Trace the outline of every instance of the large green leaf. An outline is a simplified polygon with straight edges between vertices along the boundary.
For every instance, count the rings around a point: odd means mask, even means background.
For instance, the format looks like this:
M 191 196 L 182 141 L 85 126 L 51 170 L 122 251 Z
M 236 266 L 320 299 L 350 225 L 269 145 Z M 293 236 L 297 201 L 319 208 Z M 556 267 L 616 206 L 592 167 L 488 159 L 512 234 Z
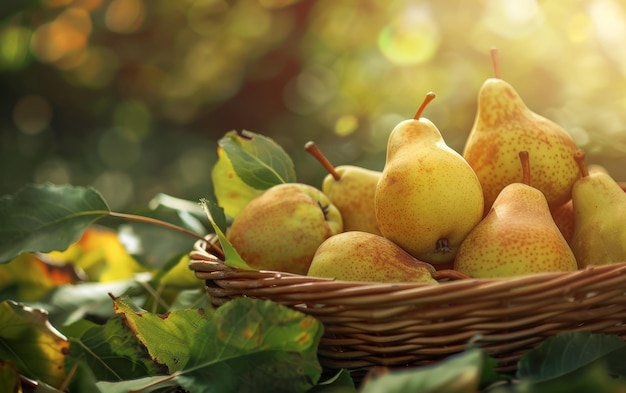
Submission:
M 0 263 L 6 263 L 22 253 L 35 251 L 46 252 L 65 249 L 71 244 L 78 240 L 86 228 L 96 220 L 109 214 L 110 210 L 103 198 L 94 188 L 73 187 L 68 185 L 62 186 L 48 184 L 40 185 L 27 185 L 12 195 L 6 195 L 0 198 Z
M 479 387 L 484 381 L 481 380 L 484 375 L 489 375 L 490 371 L 485 368 L 493 368 L 496 364 L 479 349 L 473 348 L 435 364 L 418 368 L 385 372 L 367 380 L 360 392 L 365 393 L 383 392 L 392 393 L 417 392 L 429 393 L 427 392 L 477 392 Z
M 606 368 L 607 376 L 626 378 L 626 363 L 622 360 L 626 358 L 626 342 L 620 337 L 615 335 L 597 334 L 586 332 L 564 332 L 547 339 L 534 349 L 526 353 L 520 360 L 517 374 L 517 378 L 536 381 L 542 381 L 578 373 L 585 368 L 600 363 Z
M 154 375 L 159 371 L 157 364 L 152 362 L 145 349 L 136 338 L 131 330 L 126 327 L 121 317 L 115 317 L 108 320 L 106 324 L 100 325 L 84 320 L 80 320 L 62 330 L 70 338 L 70 348 L 69 355 L 66 361 L 66 366 L 69 370 L 74 362 L 84 361 L 88 366 L 98 381 L 120 381 Z
M 206 325 L 201 334 L 194 336 L 190 360 L 186 367 L 186 372 L 177 379 L 183 387 L 200 393 L 233 391 L 242 392 L 305 392 L 317 383 L 321 375 L 321 367 L 317 358 L 317 350 L 324 326 L 315 318 L 270 301 L 248 298 L 238 298 L 217 309 L 212 322 Z
M 270 138 L 259 134 L 244 130 L 241 135 L 234 131 L 227 132 L 218 142 L 219 146 L 223 148 L 237 175 L 247 184 L 255 189 L 264 190 L 278 184 L 296 181 L 295 169 L 292 160 L 282 147 Z
M 190 309 L 173 311 L 163 315 L 148 312 L 136 306 L 129 297 L 123 296 L 115 299 L 114 304 L 115 312 L 123 317 L 127 325 L 140 342 L 146 347 L 151 357 L 155 362 L 167 366 L 170 373 L 181 370 L 187 364 L 192 346 L 193 337 L 198 335 L 203 321 L 208 319 L 212 310 L 196 309 Z
M 116 383 L 98 383 L 103 392 L 120 392 L 129 390 L 147 392 L 160 387 L 179 385 L 195 393 L 218 392 L 305 392 L 316 384 L 321 374 L 321 367 L 317 359 L 317 347 L 324 328 L 316 319 L 273 302 L 249 298 L 235 299 L 209 313 L 196 310 L 181 310 L 162 315 L 152 314 L 138 308 L 126 297 L 115 299 L 116 310 L 124 315 L 128 324 L 156 361 L 169 366 L 171 375 L 150 377 Z
M 69 343 L 48 321 L 46 313 L 42 310 L 31 308 L 9 300 L 0 303 L 0 359 L 14 363 L 20 372 L 30 378 L 41 381 L 54 387 L 59 387 L 65 381 L 66 375 L 64 364 Z

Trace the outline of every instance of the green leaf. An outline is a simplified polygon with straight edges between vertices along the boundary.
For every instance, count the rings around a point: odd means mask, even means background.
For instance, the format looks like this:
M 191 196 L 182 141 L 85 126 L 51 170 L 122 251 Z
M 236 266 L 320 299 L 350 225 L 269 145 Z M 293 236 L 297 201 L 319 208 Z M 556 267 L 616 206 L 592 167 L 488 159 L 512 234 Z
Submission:
M 218 213 L 221 211 L 219 207 L 207 199 L 201 199 L 201 203 L 206 212 L 207 216 L 217 235 L 222 249 L 224 251 L 225 259 L 225 264 L 230 267 L 248 270 L 255 270 L 246 263 L 229 241 L 221 228 L 214 220 L 215 217 L 220 221 L 224 218 L 223 214 Z
M 535 381 L 543 381 L 569 375 L 573 375 L 590 366 L 599 363 L 605 366 L 607 374 L 626 378 L 626 365 L 623 361 L 626 357 L 626 342 L 620 337 L 616 335 L 597 334 L 589 332 L 563 332 L 545 340 L 537 347 L 523 355 L 520 359 L 517 374 L 518 379 L 529 379 Z
M 254 188 L 245 183 L 236 173 L 231 162 L 225 152 L 223 148 L 218 146 L 217 151 L 218 158 L 211 171 L 211 179 L 216 200 L 228 216 L 235 218 L 246 205 L 263 191 Z
M 191 357 L 184 374 L 178 378 L 181 386 L 199 393 L 232 391 L 243 392 L 305 392 L 316 384 L 321 374 L 321 367 L 317 359 L 317 349 L 323 330 L 323 325 L 315 318 L 270 301 L 248 298 L 239 298 L 231 301 L 217 309 L 210 323 L 204 325 L 201 334 L 193 336 Z
M 8 300 L 0 303 L 0 359 L 13 362 L 17 367 L 20 373 L 32 379 L 39 380 L 54 387 L 59 387 L 64 381 L 66 377 L 64 365 L 65 357 L 69 347 L 69 343 L 48 321 L 46 311 L 34 309 L 12 301 Z
M 67 369 L 71 368 L 71 365 L 78 361 L 84 361 L 88 366 L 98 381 L 118 381 L 156 375 L 159 370 L 157 364 L 152 361 L 141 344 L 136 338 L 131 330 L 127 328 L 121 317 L 115 317 L 108 320 L 105 325 L 98 325 L 82 319 L 63 329 L 64 333 L 70 337 L 70 349 L 66 364 Z
M 18 392 L 20 385 L 20 378 L 19 373 L 15 364 L 11 362 L 0 360 L 0 392 Z
M 197 309 L 178 310 L 162 315 L 150 313 L 138 307 L 125 295 L 114 300 L 114 307 L 117 314 L 123 316 L 126 324 L 141 343 L 147 348 L 148 352 L 153 360 L 168 367 L 170 373 L 181 369 L 186 365 L 189 358 L 189 352 L 192 347 L 191 340 L 198 335 L 202 321 L 208 318 L 212 310 Z
M 249 298 L 234 299 L 212 312 L 203 314 L 197 310 L 181 310 L 162 315 L 151 314 L 136 307 L 127 298 L 117 298 L 115 302 L 117 310 L 125 316 L 127 322 L 138 338 L 156 360 L 169 366 L 171 374 L 167 376 L 145 378 L 111 384 L 98 383 L 99 388 L 108 393 L 132 390 L 151 391 L 159 387 L 179 385 L 195 393 L 218 392 L 305 392 L 316 384 L 321 374 L 321 367 L 317 359 L 317 349 L 323 330 L 323 325 L 314 318 L 273 302 Z
M 86 228 L 96 220 L 110 213 L 109 208 L 100 194 L 92 188 L 87 188 L 44 184 L 42 185 L 27 185 L 12 195 L 6 195 L 0 198 L 0 263 L 5 263 L 25 252 L 47 252 L 55 250 L 63 250 L 78 240 Z
M 486 374 L 485 369 L 493 364 L 485 354 L 479 349 L 470 349 L 432 365 L 410 369 L 389 371 L 378 376 L 367 379 L 362 388 L 361 393 L 385 392 L 390 393 L 419 392 L 423 393 L 436 392 L 476 392 L 481 384 L 481 376 Z
M 219 146 L 223 148 L 238 176 L 247 184 L 255 189 L 264 190 L 278 184 L 296 182 L 296 175 L 292 160 L 282 147 L 270 138 L 259 134 L 244 130 L 240 136 L 236 131 L 230 131 L 218 141 Z

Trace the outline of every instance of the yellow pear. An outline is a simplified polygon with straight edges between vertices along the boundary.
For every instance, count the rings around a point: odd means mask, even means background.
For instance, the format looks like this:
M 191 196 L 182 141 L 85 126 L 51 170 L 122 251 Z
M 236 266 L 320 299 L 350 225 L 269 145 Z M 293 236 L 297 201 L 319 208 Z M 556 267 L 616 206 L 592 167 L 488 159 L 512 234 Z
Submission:
M 307 274 L 309 276 L 334 278 L 338 280 L 369 282 L 420 282 L 437 284 L 438 282 L 433 276 L 436 272 L 432 265 L 418 260 L 389 240 L 379 235 L 361 231 L 348 231 L 330 237 L 320 245 L 315 253 Z
M 450 267 L 459 246 L 465 237 L 483 216 L 483 196 L 479 180 L 472 169 L 461 155 L 446 144 L 439 130 L 431 121 L 420 116 L 425 107 L 435 96 L 431 91 L 426 97 L 413 119 L 404 120 L 397 125 L 389 135 L 386 160 L 375 194 L 375 209 L 378 225 L 382 234 L 418 259 L 433 264 L 437 268 Z
M 564 204 L 570 199 L 572 185 L 579 175 L 577 165 L 573 158 L 577 146 L 568 132 L 556 123 L 531 111 L 511 85 L 499 78 L 496 53 L 493 51 L 493 61 L 497 76 L 486 80 L 479 91 L 476 117 L 463 151 L 463 155 L 479 177 L 483 190 L 485 201 L 485 213 L 489 209 L 501 190 L 507 185 L 521 179 L 521 172 L 517 155 L 520 150 L 528 151 L 533 160 L 532 172 L 533 186 L 543 192 L 550 206 L 554 207 Z
M 577 269 L 577 263 L 571 249 L 553 220 L 544 194 L 530 185 L 530 169 L 528 152 L 524 151 L 518 154 L 521 161 L 523 182 L 517 182 L 507 185 L 499 194 L 486 216 L 471 232 L 462 243 L 455 260 L 454 269 L 475 278 L 490 278 L 518 276 L 546 272 L 572 271 Z
M 572 196 L 574 215 L 574 231 L 571 242 L 571 246 L 580 267 L 626 262 L 626 194 L 622 188 L 607 172 L 599 171 L 592 171 L 586 168 L 584 151 L 579 150 L 575 156 L 580 168 L 582 176 L 575 182 L 572 191 Z
M 340 213 L 321 190 L 309 185 L 300 183 L 286 183 L 273 186 L 250 201 L 241 211 L 234 220 L 226 235 L 228 239 L 240 256 L 253 268 L 265 270 L 275 270 L 305 275 L 317 248 L 324 240 L 344 230 Z
M 318 160 L 329 173 L 324 179 L 322 185 L 322 190 L 339 210 L 343 220 L 343 231 L 363 231 L 381 235 L 376 220 L 374 205 L 376 187 L 381 175 L 381 171 L 376 171 L 352 165 L 343 165 L 335 168 L 324 155 L 314 142 L 310 141 L 305 144 L 305 150 Z
M 572 199 L 570 199 L 564 204 L 550 208 L 552 216 L 554 220 L 569 245 L 572 239 L 575 225 L 574 220 L 574 212 Z M 588 165 L 588 172 L 593 173 L 597 171 L 608 173 L 606 168 L 598 164 Z

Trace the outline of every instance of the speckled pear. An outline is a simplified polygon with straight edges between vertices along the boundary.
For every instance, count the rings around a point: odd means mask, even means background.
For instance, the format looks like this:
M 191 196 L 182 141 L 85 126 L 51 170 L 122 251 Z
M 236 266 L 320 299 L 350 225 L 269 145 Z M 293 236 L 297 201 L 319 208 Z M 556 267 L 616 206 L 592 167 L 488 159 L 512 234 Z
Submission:
M 273 186 L 254 198 L 245 206 L 234 220 L 226 235 L 230 242 L 244 260 L 253 268 L 265 270 L 274 270 L 302 274 L 306 273 L 317 248 L 323 241 L 343 230 L 343 224 L 340 212 L 318 188 L 302 183 L 285 183 Z
M 575 156 L 581 170 L 581 178 L 577 180 L 573 187 L 572 196 L 574 215 L 574 231 L 571 242 L 571 246 L 580 267 L 626 262 L 626 194 L 622 188 L 607 172 L 590 170 L 586 168 L 584 151 L 579 150 Z
M 495 50 L 493 54 L 496 77 L 486 80 L 479 91 L 477 112 L 473 126 L 464 146 L 463 155 L 476 173 L 482 185 L 485 201 L 485 212 L 489 209 L 500 192 L 507 185 L 515 182 L 522 177 L 518 159 L 518 152 L 523 150 L 528 151 L 533 160 L 532 172 L 533 186 L 543 192 L 550 206 L 554 207 L 564 204 L 570 199 L 572 185 L 578 177 L 578 168 L 573 158 L 577 147 L 573 139 L 567 131 L 552 121 L 531 111 L 511 85 L 499 78 Z
M 318 248 L 313 258 L 307 274 L 310 276 L 334 278 L 338 280 L 369 282 L 418 282 L 438 284 L 437 280 L 432 276 L 435 272 L 434 266 L 416 259 L 389 240 L 379 235 L 361 231 L 348 231 L 333 236 L 324 241 Z
M 375 208 L 374 204 L 376 187 L 381 176 L 381 172 L 353 165 L 342 165 L 335 168 L 313 141 L 305 143 L 305 150 L 320 162 L 329 173 L 325 177 L 322 183 L 322 190 L 328 198 L 340 211 L 343 221 L 343 231 L 364 231 L 380 235 L 375 215 Z
M 523 181 L 507 185 L 499 194 L 485 218 L 470 232 L 461 245 L 455 259 L 454 269 L 475 278 L 489 278 L 508 277 L 547 272 L 572 271 L 577 269 L 577 263 L 571 249 L 553 220 L 545 197 L 542 192 L 530 185 L 530 173 L 528 152 L 520 152 L 518 158 L 522 163 L 522 173 Z
M 417 112 L 414 118 L 400 122 L 389 135 L 386 160 L 376 191 L 375 200 L 376 216 L 379 228 L 382 234 L 418 259 L 433 264 L 437 268 L 450 267 L 459 245 L 465 237 L 483 216 L 483 196 L 479 180 L 472 169 L 461 155 L 447 145 L 437 127 L 429 120 L 420 116 L 425 107 L 434 97 L 434 93 L 429 93 Z

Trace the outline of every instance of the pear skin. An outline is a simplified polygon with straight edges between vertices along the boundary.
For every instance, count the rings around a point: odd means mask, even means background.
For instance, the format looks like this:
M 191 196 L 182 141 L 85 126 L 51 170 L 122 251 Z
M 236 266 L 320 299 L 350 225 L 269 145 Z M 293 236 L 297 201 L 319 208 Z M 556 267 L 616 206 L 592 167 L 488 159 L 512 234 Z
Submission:
M 433 264 L 437 268 L 450 267 L 458 248 L 465 237 L 483 217 L 483 196 L 480 183 L 475 173 L 462 156 L 446 144 L 439 130 L 430 120 L 421 117 L 421 113 L 428 101 L 434 99 L 434 94 L 423 102 L 414 118 L 400 122 L 389 135 L 386 160 L 376 192 L 375 203 L 378 226 L 382 234 L 418 259 Z
M 547 201 L 543 193 L 529 184 L 529 169 L 524 169 L 524 182 L 508 184 L 500 193 L 486 216 L 463 241 L 455 259 L 454 269 L 475 278 L 491 278 L 519 276 L 547 272 L 574 271 L 578 267 L 574 254 L 552 218 Z
M 434 266 L 416 259 L 392 242 L 384 237 L 367 232 L 359 231 L 348 231 L 333 236 L 324 241 L 317 250 L 310 265 L 307 275 L 318 277 L 328 277 L 346 281 L 395 283 L 396 282 L 418 282 L 438 284 L 433 275 L 435 271 Z
M 570 198 L 565 204 L 550 209 L 552 217 L 563 236 L 569 245 L 573 236 L 574 228 L 574 217 L 573 202 Z
M 463 155 L 476 173 L 482 185 L 485 201 L 486 213 L 502 189 L 507 185 L 517 181 L 522 177 L 518 159 L 518 151 L 528 151 L 533 160 L 532 172 L 533 186 L 543 192 L 550 206 L 555 207 L 565 203 L 571 198 L 571 189 L 579 174 L 577 165 L 573 157 L 577 147 L 570 134 L 560 126 L 552 121 L 531 111 L 511 85 L 499 77 L 486 79 L 479 92 L 477 111 L 474 123 L 464 146 Z M 496 60 L 493 67 L 497 69 Z
M 585 156 L 583 151 L 579 150 L 575 156 L 580 165 L 582 177 L 573 185 L 572 196 L 575 223 L 571 246 L 580 268 L 590 266 L 626 262 L 626 194 L 621 186 L 606 172 L 593 172 L 585 168 Z
M 375 193 L 377 184 L 381 176 L 381 172 L 353 165 L 342 165 L 335 168 L 323 154 L 312 140 L 305 145 L 305 150 L 313 156 L 329 171 L 322 183 L 322 190 L 339 210 L 343 220 L 343 231 L 364 231 L 380 235 L 375 214 Z
M 569 245 L 572 239 L 575 226 L 574 210 L 572 198 L 564 204 L 556 207 L 551 207 L 551 213 L 554 220 Z M 600 172 L 608 173 L 608 170 L 603 166 L 595 164 L 596 165 L 589 165 L 588 168 L 589 173 Z
M 305 184 L 297 183 L 287 183 L 274 186 L 266 190 L 247 204 L 234 220 L 226 235 L 231 244 L 243 259 L 253 268 L 264 270 L 273 270 L 301 274 L 306 274 L 317 247 L 325 240 L 343 230 L 343 222 L 339 211 L 319 189 Z

